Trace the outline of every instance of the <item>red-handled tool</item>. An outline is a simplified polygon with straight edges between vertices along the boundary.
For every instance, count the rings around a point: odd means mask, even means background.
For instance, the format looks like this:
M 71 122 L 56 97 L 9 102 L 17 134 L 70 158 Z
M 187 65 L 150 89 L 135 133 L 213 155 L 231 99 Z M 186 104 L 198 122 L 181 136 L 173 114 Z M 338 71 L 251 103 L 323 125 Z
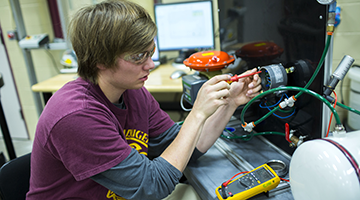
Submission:
M 231 78 L 229 81 L 226 81 L 229 83 L 238 81 L 241 77 L 242 78 L 250 76 L 261 73 L 263 71 L 260 71 L 252 73 L 239 76 L 235 75 L 232 77 Z

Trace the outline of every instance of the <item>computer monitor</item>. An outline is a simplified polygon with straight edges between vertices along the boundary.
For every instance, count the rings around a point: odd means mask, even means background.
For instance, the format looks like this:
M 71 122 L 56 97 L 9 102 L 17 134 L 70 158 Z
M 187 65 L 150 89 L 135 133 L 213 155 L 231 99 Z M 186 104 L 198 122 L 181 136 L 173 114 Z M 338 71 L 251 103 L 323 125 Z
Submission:
M 192 52 L 204 50 L 214 49 L 215 45 L 214 38 L 213 12 L 212 5 L 212 1 L 195 1 L 191 2 L 187 2 L 164 4 L 155 4 L 154 8 L 155 16 L 155 20 L 157 25 L 158 31 L 157 37 L 158 41 L 158 47 L 159 51 L 173 51 L 175 50 L 180 52 L 179 57 L 175 59 L 175 63 L 182 63 Z

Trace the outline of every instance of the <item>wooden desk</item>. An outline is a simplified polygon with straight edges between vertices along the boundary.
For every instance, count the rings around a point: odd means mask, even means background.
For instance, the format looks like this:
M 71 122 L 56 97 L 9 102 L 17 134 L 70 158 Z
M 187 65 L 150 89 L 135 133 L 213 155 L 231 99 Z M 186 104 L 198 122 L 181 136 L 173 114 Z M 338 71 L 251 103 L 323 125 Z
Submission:
M 170 75 L 176 70 L 179 70 L 173 67 L 170 62 L 166 64 L 161 65 L 150 73 L 148 80 L 145 82 L 145 86 L 149 92 L 164 93 L 170 92 L 171 93 L 182 93 L 182 82 L 181 78 L 174 80 L 170 79 Z M 38 83 L 32 86 L 32 91 L 37 92 L 42 92 L 44 99 L 45 104 L 51 96 L 53 92 L 55 92 L 61 88 L 65 84 L 70 81 L 74 80 L 78 77 L 77 74 L 59 74 L 47 80 Z M 194 72 L 187 68 L 182 70 L 189 74 Z
M 181 78 L 175 79 L 170 79 L 170 75 L 175 71 L 179 69 L 172 66 L 171 63 L 166 63 L 168 64 L 161 65 L 156 69 L 150 72 L 149 79 L 145 82 L 145 86 L 149 92 L 153 93 L 154 92 L 165 92 L 180 93 L 183 91 L 182 84 L 182 80 Z M 188 74 L 192 74 L 196 71 L 191 71 L 190 68 L 182 69 L 184 71 Z
M 78 77 L 77 74 L 60 74 L 44 81 L 38 83 L 32 86 L 32 91 L 35 92 L 51 93 L 55 92 L 60 89 L 63 85 L 70 81 L 74 80 Z

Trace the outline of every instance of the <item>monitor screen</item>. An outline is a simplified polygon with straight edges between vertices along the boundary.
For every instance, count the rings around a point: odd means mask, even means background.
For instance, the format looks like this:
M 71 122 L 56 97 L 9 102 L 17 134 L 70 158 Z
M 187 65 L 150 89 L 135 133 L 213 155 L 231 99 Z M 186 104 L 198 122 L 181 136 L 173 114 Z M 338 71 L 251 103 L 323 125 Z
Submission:
M 155 19 L 158 30 L 158 47 L 160 51 L 180 50 L 187 49 L 196 49 L 200 50 L 207 49 L 214 49 L 214 37 L 213 18 L 212 1 L 197 1 L 195 2 L 188 2 L 165 4 L 155 4 Z

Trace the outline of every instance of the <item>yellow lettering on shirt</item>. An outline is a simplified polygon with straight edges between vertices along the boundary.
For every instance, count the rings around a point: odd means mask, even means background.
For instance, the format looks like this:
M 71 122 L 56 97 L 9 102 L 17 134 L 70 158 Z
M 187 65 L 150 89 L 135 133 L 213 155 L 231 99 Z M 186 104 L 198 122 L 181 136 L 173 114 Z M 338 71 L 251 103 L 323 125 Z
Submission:
M 130 141 L 134 141 L 143 145 L 146 147 L 148 147 L 148 144 L 143 142 L 144 141 L 139 140 L 135 138 L 127 138 L 127 141 L 130 142 Z
M 128 141 L 130 147 L 134 148 L 135 149 L 141 154 L 142 154 L 146 156 L 148 155 L 146 150 L 143 150 L 143 148 L 141 146 L 148 148 L 148 134 L 143 132 L 143 131 L 135 129 L 124 129 L 124 133 L 127 141 Z
M 144 155 L 147 156 L 147 152 L 143 151 L 141 145 L 142 145 L 147 148 L 148 148 L 148 134 L 143 132 L 144 131 L 133 129 L 124 129 L 124 131 L 123 131 L 130 147 L 136 149 L 139 153 Z M 117 195 L 113 192 L 110 190 L 108 190 L 108 192 L 106 196 L 108 199 L 119 200 L 126 200 L 126 199 Z
M 148 142 L 148 134 L 143 132 L 144 131 L 133 129 L 128 129 L 126 130 L 125 128 L 124 132 L 126 137 L 126 139 L 131 138 L 135 138 L 147 144 Z
M 112 198 L 114 200 L 126 200 L 126 199 L 117 195 L 113 192 L 110 190 L 108 190 L 108 192 L 106 196 L 109 200 L 110 199 Z
M 143 132 L 144 131 L 133 129 L 128 129 L 126 130 L 125 128 L 124 133 L 127 139 L 128 138 L 135 138 L 140 140 L 144 142 L 144 143 L 148 143 L 148 134 Z

